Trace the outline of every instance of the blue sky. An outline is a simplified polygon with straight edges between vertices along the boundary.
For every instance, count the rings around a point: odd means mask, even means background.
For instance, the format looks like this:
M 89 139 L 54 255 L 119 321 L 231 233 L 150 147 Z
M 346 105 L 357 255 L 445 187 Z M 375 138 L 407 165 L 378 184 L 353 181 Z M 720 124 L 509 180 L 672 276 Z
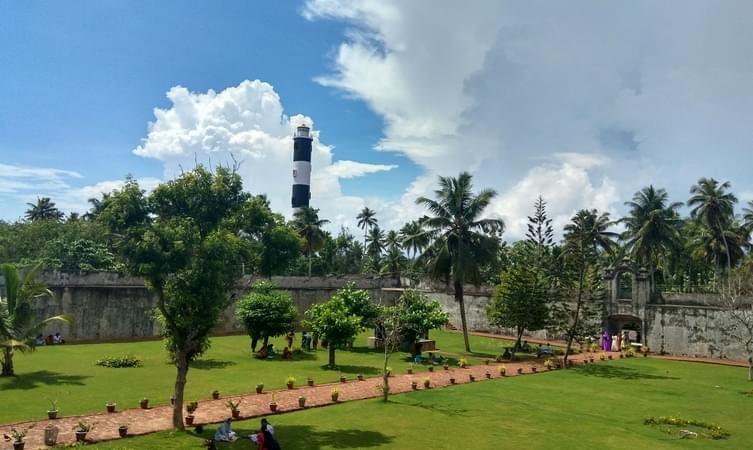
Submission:
M 619 216 L 634 192 L 650 184 L 667 189 L 673 201 L 686 201 L 690 187 L 703 175 L 731 183 L 742 204 L 752 200 L 753 124 L 753 3 L 746 0 L 679 0 L 606 3 L 600 0 L 565 2 L 494 0 L 421 2 L 400 0 L 207 1 L 109 1 L 41 2 L 0 0 L 0 219 L 16 219 L 37 195 L 51 196 L 65 211 L 85 211 L 87 198 L 115 188 L 128 172 L 148 188 L 196 161 L 227 162 L 231 154 L 244 160 L 241 172 L 248 190 L 268 193 L 274 208 L 290 217 L 290 133 L 299 122 L 312 121 L 319 134 L 315 144 L 311 202 L 335 229 L 344 226 L 355 229 L 355 215 L 364 204 L 377 210 L 383 228 L 394 228 L 424 212 L 413 202 L 418 195 L 432 195 L 437 176 L 472 172 L 476 185 L 499 192 L 486 213 L 506 220 L 509 240 L 521 237 L 535 198 L 542 194 L 559 229 L 579 208 L 595 208 Z
M 386 196 L 398 196 L 416 173 L 408 159 L 372 149 L 381 136 L 382 120 L 365 105 L 313 80 L 328 71 L 332 52 L 342 35 L 343 25 L 335 22 L 306 20 L 300 13 L 302 5 L 297 2 L 271 2 L 97 1 L 74 2 L 0 2 L 0 80 L 0 163 L 75 171 L 84 177 L 68 181 L 74 186 L 122 178 L 129 172 L 138 177 L 162 177 L 163 165 L 158 161 L 137 156 L 131 152 L 146 135 L 147 123 L 154 118 L 152 108 L 169 106 L 164 94 L 176 84 L 201 93 L 210 89 L 219 91 L 249 78 L 270 82 L 281 97 L 286 113 L 312 116 L 323 133 L 322 140 L 335 147 L 335 158 L 399 165 L 392 173 L 345 181 L 345 191 L 358 196 L 377 182 Z M 24 210 L 23 202 L 4 205 L 4 219 L 16 217 Z M 1 202 L 12 202 L 11 198 L 0 197 Z

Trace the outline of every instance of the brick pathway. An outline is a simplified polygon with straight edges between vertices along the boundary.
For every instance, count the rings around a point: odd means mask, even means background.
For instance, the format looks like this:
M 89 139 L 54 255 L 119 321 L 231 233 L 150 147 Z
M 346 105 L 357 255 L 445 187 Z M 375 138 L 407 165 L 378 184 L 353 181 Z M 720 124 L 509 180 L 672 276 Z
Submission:
M 51 423 L 59 428 L 58 443 L 70 443 L 75 441 L 74 425 L 80 420 L 97 424 L 86 440 L 95 441 L 118 439 L 118 425 L 129 424 L 129 435 L 139 435 L 172 429 L 172 409 L 168 405 L 147 409 L 129 409 L 109 414 L 105 413 L 85 416 L 66 416 L 53 421 L 46 420 L 13 424 L 18 430 L 34 425 L 26 437 L 26 449 L 48 448 L 43 443 L 44 428 Z M 340 392 L 339 402 L 379 397 L 380 376 L 359 381 L 353 379 L 343 383 L 334 383 L 310 387 L 306 386 L 293 389 L 275 391 L 275 399 L 278 404 L 277 414 L 301 409 L 298 405 L 298 396 L 306 396 L 306 408 L 331 405 L 331 390 L 336 387 Z M 393 395 L 411 391 L 411 381 L 417 381 L 420 389 L 424 389 L 423 380 L 427 375 L 431 380 L 431 389 L 450 385 L 450 377 L 455 377 L 457 384 L 469 383 L 471 374 L 479 381 L 485 380 L 487 371 L 494 378 L 499 378 L 499 363 L 471 366 L 465 369 L 451 367 L 447 372 L 441 366 L 436 366 L 433 373 L 423 371 L 416 374 L 398 374 L 390 378 L 390 385 Z M 230 399 L 234 401 L 240 400 L 241 420 L 272 414 L 268 406 L 273 393 L 253 394 L 225 397 L 218 400 L 201 401 L 195 415 L 195 424 L 219 423 L 230 415 L 225 403 Z M 519 368 L 526 374 L 532 374 L 534 366 L 538 372 L 547 371 L 540 361 L 504 363 L 508 377 L 517 376 Z M 586 355 L 572 355 L 569 360 L 581 365 Z M 11 424 L 0 426 L 0 434 L 9 432 Z M 11 443 L 1 442 L 0 449 L 12 449 Z

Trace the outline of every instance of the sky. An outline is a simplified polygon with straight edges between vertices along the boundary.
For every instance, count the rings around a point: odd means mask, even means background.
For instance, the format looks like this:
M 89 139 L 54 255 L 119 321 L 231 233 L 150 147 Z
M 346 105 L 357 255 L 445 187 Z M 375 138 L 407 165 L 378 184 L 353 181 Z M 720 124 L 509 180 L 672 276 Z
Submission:
M 268 194 L 273 208 L 289 217 L 293 128 L 303 122 L 315 129 L 311 202 L 335 231 L 342 225 L 356 232 L 355 215 L 365 205 L 376 210 L 382 226 L 389 230 L 425 213 L 414 201 L 418 195 L 432 196 L 437 177 L 471 172 L 477 189 L 492 188 L 499 192 L 486 214 L 506 220 L 508 240 L 521 238 L 535 198 L 542 194 L 559 228 L 580 208 L 596 208 L 619 216 L 635 191 L 650 184 L 667 189 L 673 201 L 686 201 L 690 186 L 704 175 L 730 181 L 742 203 L 753 198 L 753 26 L 753 3 L 746 1 L 525 2 L 485 0 L 471 2 L 400 0 L 207 1 L 108 1 L 46 2 L 0 0 L 0 219 L 15 221 L 38 196 L 49 196 L 65 211 L 85 212 L 88 199 L 117 187 L 131 173 L 147 189 L 195 164 L 227 164 L 237 160 L 248 191 Z

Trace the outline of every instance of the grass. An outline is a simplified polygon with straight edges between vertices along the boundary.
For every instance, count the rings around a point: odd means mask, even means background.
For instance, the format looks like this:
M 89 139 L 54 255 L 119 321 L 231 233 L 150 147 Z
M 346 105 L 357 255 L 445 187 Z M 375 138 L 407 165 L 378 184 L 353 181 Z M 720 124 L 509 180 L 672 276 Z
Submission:
M 140 398 L 147 397 L 153 405 L 168 404 L 173 387 L 176 369 L 168 361 L 163 344 L 159 341 L 128 343 L 72 345 L 41 347 L 36 352 L 14 356 L 17 377 L 0 377 L 0 389 L 3 406 L 0 410 L 0 423 L 44 419 L 49 405 L 48 399 L 57 399 L 60 415 L 72 415 L 104 411 L 104 404 L 110 401 L 116 402 L 121 409 L 138 407 Z M 352 351 L 338 350 L 336 356 L 339 367 L 336 371 L 326 368 L 327 352 L 321 349 L 293 361 L 259 360 L 250 356 L 249 338 L 244 336 L 213 337 L 211 349 L 199 360 L 193 363 L 188 375 L 186 400 L 210 399 L 212 390 L 219 389 L 224 395 L 253 392 L 257 383 L 263 383 L 266 390 L 283 389 L 287 376 L 293 376 L 301 383 L 309 376 L 322 383 L 336 381 L 342 372 L 351 379 L 360 372 L 367 376 L 376 376 L 381 372 L 383 353 L 379 350 L 370 350 L 364 347 L 356 347 Z M 499 353 L 508 342 L 482 337 L 472 336 L 472 347 L 480 353 L 463 354 L 462 334 L 435 330 L 431 335 L 438 343 L 440 350 L 451 353 L 450 357 L 470 356 L 480 363 L 481 359 Z M 143 368 L 108 368 L 95 365 L 95 361 L 106 356 L 118 356 L 133 355 L 143 361 Z M 396 354 L 389 362 L 395 373 L 404 373 L 410 362 L 407 354 Z M 270 341 L 279 349 L 284 346 L 282 338 Z M 356 342 L 365 344 L 368 333 L 363 333 Z M 415 371 L 420 372 L 427 369 L 418 366 Z
M 335 406 L 279 415 L 270 418 L 277 432 L 282 448 L 306 450 L 342 449 L 412 449 L 421 448 L 444 449 L 464 448 L 479 449 L 511 448 L 544 449 L 623 449 L 627 448 L 676 449 L 735 449 L 752 448 L 753 427 L 749 427 L 753 409 L 753 399 L 740 393 L 751 387 L 745 380 L 745 369 L 652 359 L 636 358 L 532 376 L 516 377 L 411 393 L 394 397 L 386 405 L 377 400 L 348 402 Z M 643 423 L 645 417 L 669 415 L 719 424 L 732 434 L 728 440 L 681 440 Z M 209 426 L 202 437 L 190 432 L 165 432 L 90 446 L 103 449 L 168 449 L 199 448 L 203 439 L 211 436 L 215 429 Z M 258 420 L 236 422 L 233 428 L 243 436 L 251 432 L 258 426 Z M 221 449 L 251 448 L 248 440 L 219 445 Z

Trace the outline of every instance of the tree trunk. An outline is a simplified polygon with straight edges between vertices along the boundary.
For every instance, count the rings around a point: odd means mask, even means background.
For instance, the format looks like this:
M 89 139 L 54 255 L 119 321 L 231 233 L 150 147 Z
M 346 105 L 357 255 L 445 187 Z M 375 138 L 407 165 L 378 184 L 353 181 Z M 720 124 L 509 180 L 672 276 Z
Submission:
M 729 248 L 724 231 L 719 220 L 717 220 L 717 224 L 719 228 L 725 248 L 727 263 L 728 273 L 731 273 L 731 258 L 729 250 Z
M 252 356 L 256 351 L 257 344 L 258 340 L 258 337 L 252 337 L 251 340 L 251 348 Z
M 308 276 L 310 279 L 312 272 L 312 253 L 313 252 L 309 251 L 308 260 Z
M 469 339 L 467 326 L 466 315 L 464 304 L 464 300 L 463 283 L 459 280 L 455 280 L 454 285 L 455 299 L 459 306 L 461 318 L 461 322 L 464 339 L 465 348 L 466 352 L 470 353 L 471 351 L 469 343 Z
M 748 381 L 753 381 L 753 356 L 751 356 L 748 358 L 749 368 L 748 377 Z
M 517 327 L 517 335 L 516 339 L 515 348 L 514 346 L 515 351 L 519 351 L 521 349 L 521 345 L 522 335 L 524 330 L 521 326 Z
M 584 282 L 585 267 L 581 267 L 579 278 L 579 284 L 577 301 L 575 315 L 572 325 L 568 333 L 568 340 L 567 345 L 563 359 L 563 368 L 567 369 L 567 361 L 572 348 L 572 345 L 579 322 L 579 316 L 582 303 L 582 294 Z
M 329 367 L 331 368 L 335 368 L 335 349 L 334 344 L 330 342 L 328 347 L 329 363 Z
M 387 341 L 389 339 L 384 339 L 384 349 L 385 349 L 383 365 L 383 385 L 382 387 L 383 401 L 386 402 L 388 401 L 389 393 L 389 377 L 387 371 L 388 361 L 390 356 L 389 349 L 389 345 Z
M 180 351 L 176 356 L 176 364 L 177 372 L 175 384 L 175 391 L 174 393 L 175 399 L 173 407 L 173 427 L 180 430 L 184 430 L 183 412 L 184 391 L 187 379 L 187 373 L 189 368 L 188 364 L 187 355 Z
M 13 349 L 6 347 L 3 352 L 2 371 L 2 376 L 14 376 L 13 357 Z

